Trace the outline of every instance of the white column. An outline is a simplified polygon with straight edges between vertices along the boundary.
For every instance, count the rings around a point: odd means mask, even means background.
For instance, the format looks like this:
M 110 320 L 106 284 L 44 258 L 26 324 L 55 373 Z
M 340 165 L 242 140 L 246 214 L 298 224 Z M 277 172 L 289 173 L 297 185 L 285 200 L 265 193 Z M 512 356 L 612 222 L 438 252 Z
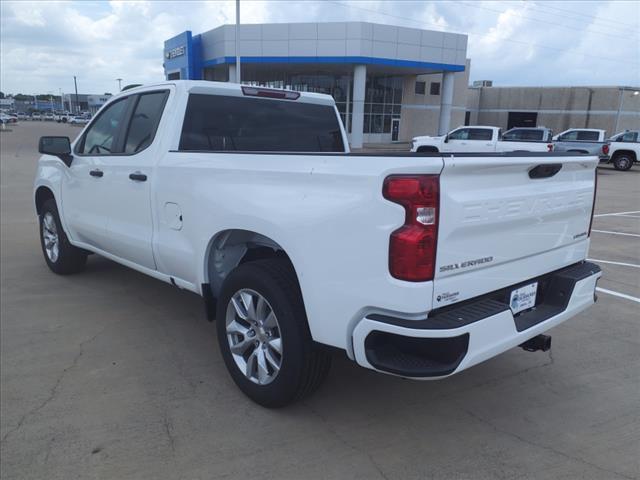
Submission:
M 451 126 L 451 118 L 454 89 L 454 72 L 444 72 L 441 93 L 441 105 L 440 110 L 438 134 L 443 135 L 447 134 L 450 130 Z
M 228 81 L 232 83 L 237 83 L 236 70 L 236 65 L 234 64 L 229 64 L 229 77 Z
M 366 84 L 366 65 L 354 65 L 353 97 L 352 124 L 351 143 L 351 147 L 356 148 L 362 148 L 363 144 L 364 107 Z

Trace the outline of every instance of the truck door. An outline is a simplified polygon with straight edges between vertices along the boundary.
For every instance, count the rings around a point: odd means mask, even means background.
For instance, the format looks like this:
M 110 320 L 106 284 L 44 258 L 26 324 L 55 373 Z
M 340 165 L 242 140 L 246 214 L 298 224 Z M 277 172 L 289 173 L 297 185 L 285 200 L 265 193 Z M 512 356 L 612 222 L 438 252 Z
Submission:
M 111 192 L 106 188 L 108 179 L 107 169 L 115 153 L 115 149 L 126 114 L 128 102 L 128 97 L 111 104 L 101 112 L 83 134 L 74 147 L 74 158 L 62 182 L 62 211 L 68 233 L 74 241 L 81 242 L 98 249 L 108 251 L 108 237 L 106 229 L 107 221 L 110 211 Z
M 151 206 L 151 188 L 155 164 L 158 154 L 158 142 L 153 143 L 169 93 L 168 89 L 154 91 L 146 92 L 134 96 L 129 109 L 130 114 L 127 126 L 122 138 L 122 154 L 112 158 L 109 167 L 109 180 L 107 187 L 109 191 L 110 211 L 107 224 L 107 230 L 110 244 L 109 249 L 110 253 L 141 266 L 151 269 L 157 269 L 152 249 L 153 226 Z

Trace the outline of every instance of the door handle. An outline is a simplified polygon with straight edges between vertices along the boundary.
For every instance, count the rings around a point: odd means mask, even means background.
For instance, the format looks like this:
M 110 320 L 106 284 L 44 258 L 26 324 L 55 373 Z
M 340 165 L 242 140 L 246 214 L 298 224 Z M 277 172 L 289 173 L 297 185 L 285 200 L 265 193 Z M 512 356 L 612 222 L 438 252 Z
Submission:
M 103 171 L 99 170 L 100 169 L 90 170 L 89 174 L 94 177 L 101 177 L 104 175 Z
M 143 182 L 147 180 L 147 176 L 144 174 L 138 171 L 138 172 L 131 173 L 129 176 L 130 179 L 134 181 L 138 181 Z

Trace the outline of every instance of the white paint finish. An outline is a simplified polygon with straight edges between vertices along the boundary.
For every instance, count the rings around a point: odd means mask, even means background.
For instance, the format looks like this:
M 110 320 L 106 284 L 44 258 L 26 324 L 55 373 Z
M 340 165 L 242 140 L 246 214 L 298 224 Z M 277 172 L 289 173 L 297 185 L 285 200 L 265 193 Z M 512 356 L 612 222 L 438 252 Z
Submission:
M 293 23 L 289 25 L 289 40 L 317 40 L 318 36 L 318 23 Z
M 640 237 L 640 234 L 635 234 L 623 232 L 610 231 L 606 230 L 599 230 L 593 229 L 590 231 L 597 233 L 607 234 L 625 236 L 636 237 Z
M 563 157 L 563 168 L 553 177 L 542 180 L 531 180 L 526 173 L 537 165 L 558 162 L 555 157 L 461 157 L 454 155 L 444 157 L 445 166 L 440 178 L 440 221 L 438 229 L 437 268 L 434 292 L 435 297 L 457 291 L 459 300 L 475 297 L 483 292 L 496 290 L 517 283 L 520 279 L 531 278 L 573 264 L 586 258 L 589 242 L 586 233 L 589 227 L 593 198 L 596 158 L 583 156 Z M 485 262 L 467 266 L 462 263 L 480 259 L 490 259 Z M 446 300 L 443 296 L 442 302 L 434 301 L 434 306 L 446 306 Z M 456 265 L 460 268 L 447 268 Z
M 395 58 L 397 53 L 397 44 L 395 43 L 376 41 L 374 40 L 372 43 L 372 56 L 380 58 Z
M 225 41 L 220 43 L 221 47 L 222 45 L 223 52 L 220 56 L 230 56 L 235 57 L 236 52 L 235 49 L 235 41 Z
M 372 37 L 374 41 L 397 43 L 398 35 L 398 27 L 388 25 L 378 24 L 373 24 L 373 37 Z
M 364 106 L 366 83 L 366 65 L 356 65 L 354 67 L 352 104 L 353 108 L 352 113 L 352 123 L 351 146 L 354 148 L 361 148 L 363 143 Z
M 598 214 L 594 215 L 594 217 L 598 217 L 615 216 L 622 216 L 632 214 L 636 214 L 640 213 L 640 211 L 628 211 L 626 212 L 618 212 L 614 213 Z
M 444 44 L 444 35 L 442 32 L 427 30 L 423 30 L 421 33 L 421 46 L 429 46 L 434 47 L 443 48 Z
M 347 38 L 352 39 L 364 39 L 371 40 L 373 37 L 373 26 L 371 23 L 361 22 L 347 22 Z
M 447 32 L 443 32 L 443 47 L 446 48 L 451 49 L 455 49 L 457 48 L 458 36 L 457 34 Z
M 417 29 L 410 28 L 398 27 L 398 33 L 397 42 L 402 43 L 420 46 L 421 42 L 421 30 Z
M 262 24 L 262 40 L 287 40 L 289 36 L 289 24 L 279 24 L 275 23 L 273 24 Z
M 451 116 L 451 109 L 453 104 L 454 84 L 455 75 L 451 72 L 443 72 L 443 79 L 441 87 L 441 105 L 439 117 L 439 125 L 438 130 L 440 134 L 445 134 L 450 130 Z
M 366 368 L 377 370 L 367 360 L 364 345 L 367 335 L 372 331 L 380 331 L 415 338 L 442 338 L 455 337 L 466 333 L 469 334 L 469 344 L 467 354 L 452 375 L 491 358 L 519 345 L 527 340 L 547 331 L 590 307 L 594 302 L 594 292 L 597 280 L 602 274 L 598 273 L 576 283 L 567 307 L 563 312 L 522 332 L 517 331 L 513 316 L 509 310 L 500 313 L 459 328 L 434 330 L 416 329 L 392 325 L 364 318 L 368 311 L 354 328 L 353 335 L 353 355 L 356 362 Z M 430 377 L 423 380 L 434 380 L 444 377 Z
M 420 45 L 398 44 L 397 49 L 396 58 L 401 59 L 416 61 L 420 60 Z
M 456 47 L 458 50 L 462 50 L 466 53 L 468 41 L 468 36 L 466 35 L 457 35 Z
M 427 62 L 441 63 L 442 59 L 443 49 L 438 47 L 426 46 L 422 46 L 420 50 L 420 61 Z
M 346 56 L 346 40 L 318 40 L 317 45 L 317 56 Z
M 258 40 L 259 41 L 253 40 L 241 40 L 240 43 L 240 52 L 239 52 L 241 56 L 262 56 L 262 41 Z
M 598 287 L 597 286 L 596 291 L 614 296 L 632 301 L 638 303 L 640 303 L 640 298 L 635 297 L 622 293 L 602 288 Z
M 343 40 L 347 38 L 347 30 L 345 22 L 330 22 L 324 23 L 317 23 L 317 35 L 319 40 L 335 40 L 339 39 Z
M 455 59 L 453 63 L 457 65 L 465 65 L 466 63 L 466 51 L 464 50 L 456 50 L 456 54 Z
M 289 42 L 286 40 L 263 40 L 262 45 L 263 56 L 288 56 L 289 54 L 288 50 Z
M 598 263 L 609 264 L 621 266 L 625 266 L 635 268 L 640 268 L 640 265 L 621 262 L 604 260 L 596 259 L 592 259 L 591 258 L 587 259 L 587 260 Z
M 371 42 L 366 42 L 368 47 L 368 53 L 363 53 L 362 43 L 366 43 L 358 39 L 346 39 L 346 56 L 369 56 L 371 51 Z
M 121 252 L 115 255 L 111 241 L 98 248 L 69 235 L 73 244 L 93 251 L 168 283 L 172 277 L 179 286 L 200 293 L 200 285 L 208 281 L 206 261 L 211 238 L 229 229 L 251 230 L 267 237 L 287 251 L 298 276 L 312 336 L 317 341 L 345 349 L 356 348 L 356 356 L 362 355 L 363 339 L 368 329 L 379 327 L 362 321 L 366 314 L 377 312 L 413 319 L 423 317 L 433 308 L 434 289 L 453 288 L 460 290 L 460 298 L 485 293 L 503 282 L 519 283 L 536 272 L 545 273 L 586 257 L 588 239 L 564 245 L 552 218 L 543 212 L 538 217 L 538 228 L 523 226 L 526 215 L 508 211 L 516 217 L 493 222 L 490 239 L 480 226 L 466 228 L 459 207 L 465 206 L 464 194 L 473 196 L 467 201 L 508 202 L 523 196 L 543 202 L 553 187 L 572 193 L 586 182 L 581 170 L 572 168 L 586 162 L 592 175 L 597 162 L 586 157 L 563 157 L 565 178 L 561 175 L 558 184 L 536 183 L 537 193 L 518 181 L 529 157 L 469 159 L 409 156 L 389 157 L 382 155 L 345 157 L 338 155 L 237 154 L 176 152 L 188 92 L 242 96 L 239 85 L 211 82 L 180 81 L 163 84 L 177 93 L 171 96 L 147 159 L 134 155 L 118 167 L 148 167 L 150 192 L 148 206 L 153 228 L 152 252 L 158 268 L 153 269 L 130 259 L 147 241 L 131 239 L 126 220 L 116 217 L 122 206 L 103 201 L 105 218 L 121 224 Z M 415 284 L 394 279 L 388 274 L 388 236 L 405 221 L 403 208 L 383 199 L 381 191 L 385 177 L 394 174 L 441 174 L 439 265 L 463 251 L 466 257 L 494 242 L 490 253 L 503 256 L 491 272 L 489 268 Z M 576 314 L 592 302 L 595 278 L 591 277 L 577 284 L 566 312 L 521 334 L 513 332 L 513 318 L 487 319 L 470 326 L 470 352 L 458 370 L 493 356 Z M 86 199 L 64 198 L 65 188 L 59 189 L 69 171 L 61 162 L 45 156 L 39 162 L 35 186 L 49 185 L 62 205 Z M 355 67 L 354 105 L 363 106 L 366 66 Z M 127 188 L 116 180 L 114 192 L 106 192 L 100 199 L 121 195 L 144 213 L 144 202 L 123 191 Z M 300 101 L 334 106 L 333 99 L 324 95 L 302 93 Z M 446 336 L 450 331 L 429 332 L 405 329 L 400 333 L 412 336 Z M 572 226 L 581 215 L 555 211 L 555 215 Z M 184 218 L 181 226 L 175 221 L 176 207 L 167 214 L 165 207 L 168 203 L 176 204 Z M 555 235 L 561 247 L 549 250 L 544 235 Z M 127 91 L 126 95 L 160 87 L 156 85 Z M 63 224 L 67 228 L 66 210 L 62 208 Z M 554 161 L 553 156 L 535 161 Z M 102 221 L 93 228 L 102 229 Z M 588 186 L 592 191 L 593 175 Z
M 313 40 L 289 40 L 289 56 L 317 56 L 317 41 Z
M 235 41 L 235 25 L 224 25 L 221 27 L 222 31 L 222 39 L 220 40 L 227 41 Z
M 260 41 L 262 38 L 262 26 L 258 24 L 243 24 L 240 28 L 240 40 L 255 40 Z
M 455 64 L 457 59 L 457 51 L 453 49 L 450 49 L 444 48 L 442 52 L 442 62 L 444 63 L 451 64 Z

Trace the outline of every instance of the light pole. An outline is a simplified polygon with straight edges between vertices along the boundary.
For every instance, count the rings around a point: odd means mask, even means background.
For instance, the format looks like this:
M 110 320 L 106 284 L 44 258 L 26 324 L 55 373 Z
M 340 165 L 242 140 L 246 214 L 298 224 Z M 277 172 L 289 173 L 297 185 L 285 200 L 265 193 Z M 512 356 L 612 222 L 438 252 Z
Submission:
M 79 108 L 78 93 L 76 76 L 72 77 L 74 78 L 75 96 L 75 107 L 76 113 L 79 113 Z
M 240 30 L 240 0 L 236 0 L 236 16 L 235 39 L 236 66 L 236 83 L 241 83 L 241 75 L 240 52 L 239 40 L 240 34 L 239 36 Z
M 118 83 L 118 91 L 122 91 L 121 85 L 122 79 L 123 78 L 117 78 L 116 80 Z
M 640 95 L 640 91 L 636 90 L 635 88 L 627 87 L 619 87 L 620 92 L 619 97 L 619 104 L 616 117 L 615 126 L 613 134 L 618 133 L 618 129 L 620 117 L 621 113 L 623 109 L 624 97 L 624 91 L 632 91 L 634 96 Z

